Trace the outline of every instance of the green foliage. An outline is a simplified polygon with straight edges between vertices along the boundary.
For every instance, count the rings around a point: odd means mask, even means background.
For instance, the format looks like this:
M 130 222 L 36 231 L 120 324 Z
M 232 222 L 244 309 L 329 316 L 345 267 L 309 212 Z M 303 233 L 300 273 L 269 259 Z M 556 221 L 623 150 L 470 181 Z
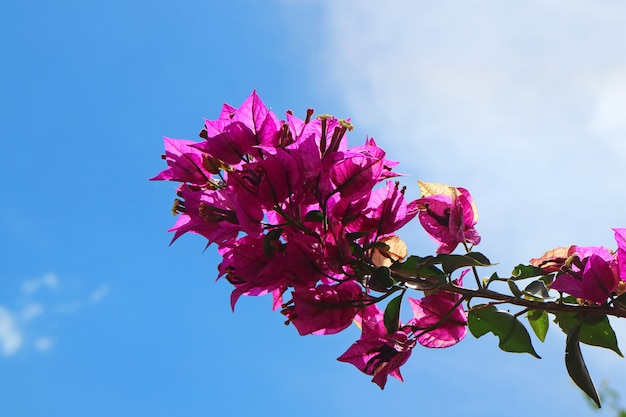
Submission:
M 405 275 L 419 278 L 420 277 L 438 277 L 443 278 L 447 275 L 440 269 L 436 265 L 441 263 L 441 260 L 436 257 L 431 256 L 423 258 L 418 256 L 409 256 L 405 262 L 397 262 L 392 265 L 391 268 L 394 272 L 398 272 Z
M 549 317 L 548 313 L 544 310 L 530 310 L 527 315 L 529 323 L 535 334 L 541 342 L 544 342 L 549 326 Z
M 580 315 L 572 313 L 555 313 L 555 321 L 564 333 L 569 334 L 575 328 L 579 328 L 578 337 L 580 342 L 589 345 L 603 347 L 611 350 L 623 358 L 623 356 L 618 346 L 617 338 L 606 315 L 588 315 L 583 318 Z
M 375 269 L 372 273 L 368 283 L 368 287 L 373 290 L 380 292 L 384 292 L 388 290 L 393 286 L 394 282 L 393 278 L 391 276 L 391 272 L 389 268 L 384 266 L 382 266 Z
M 591 398 L 599 409 L 601 406 L 600 399 L 596 389 L 590 376 L 582 356 L 580 348 L 580 335 L 582 324 L 579 324 L 571 329 L 567 334 L 566 344 L 565 359 L 566 366 L 568 373 L 577 386 Z
M 518 353 L 528 353 L 537 358 L 541 358 L 533 348 L 529 333 L 526 329 L 516 317 L 506 312 L 498 310 L 492 305 L 477 305 L 470 310 L 468 320 L 468 326 L 470 331 L 474 337 L 478 338 L 490 332 L 499 337 L 499 347 L 504 351 Z
M 404 294 L 404 290 L 401 294 L 391 300 L 387 305 L 384 314 L 384 324 L 386 329 L 389 334 L 395 333 L 398 329 L 399 324 L 400 320 L 400 312 L 401 302 Z
M 445 255 L 441 263 L 444 272 L 449 274 L 460 268 L 466 267 L 487 266 L 491 265 L 489 259 L 482 254 L 478 252 L 469 252 L 464 255 Z
M 535 277 L 542 276 L 546 273 L 540 268 L 531 265 L 527 265 L 519 264 L 513 270 L 511 274 L 511 279 L 518 280 Z
M 272 258 L 275 252 L 277 244 L 279 243 L 279 240 L 283 231 L 284 230 L 280 228 L 276 228 L 268 232 L 265 236 L 263 240 L 263 249 L 264 253 L 267 258 Z
M 622 309 L 626 309 L 626 293 L 623 294 L 613 300 L 614 305 L 615 305 L 622 308 Z
M 598 390 L 600 399 L 603 405 L 610 409 L 615 413 L 615 417 L 626 417 L 626 410 L 621 403 L 621 398 L 619 393 L 614 389 L 610 386 L 608 381 L 604 380 L 601 384 Z M 587 397 L 584 397 L 590 402 L 590 406 L 597 409 L 596 405 L 592 400 Z
M 549 294 L 548 290 L 545 284 L 542 280 L 536 280 L 527 285 L 527 286 L 524 290 L 524 295 L 528 298 L 542 300 L 553 298 Z
M 516 297 L 521 298 L 523 295 L 523 293 L 519 288 L 516 283 L 512 280 L 508 280 L 507 283 L 512 294 Z
M 305 217 L 305 221 L 311 222 L 322 223 L 324 219 L 324 214 L 322 211 L 318 210 L 312 210 L 307 213 Z

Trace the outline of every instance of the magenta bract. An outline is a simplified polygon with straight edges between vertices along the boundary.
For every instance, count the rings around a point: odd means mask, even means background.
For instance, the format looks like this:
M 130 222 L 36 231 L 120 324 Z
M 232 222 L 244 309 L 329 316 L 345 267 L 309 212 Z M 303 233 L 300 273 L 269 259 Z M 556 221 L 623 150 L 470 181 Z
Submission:
M 354 318 L 360 308 L 360 303 L 364 300 L 362 287 L 353 281 L 348 281 L 335 285 L 320 285 L 314 288 L 296 289 L 292 294 L 293 306 L 285 309 L 284 313 L 296 327 L 300 335 L 315 334 L 335 334 L 345 329 L 352 324 Z
M 362 329 L 362 337 L 337 359 L 352 364 L 365 374 L 373 376 L 372 382 L 376 383 L 383 390 L 389 375 L 403 381 L 399 368 L 408 360 L 415 345 L 415 341 L 409 338 L 410 327 L 404 326 L 393 334 L 388 334 L 383 323 L 383 314 L 376 305 L 371 305 L 361 310 L 357 317 L 360 321 Z
M 431 348 L 443 348 L 452 346 L 462 340 L 467 335 L 467 314 L 459 303 L 462 297 L 462 295 L 443 291 L 438 291 L 434 294 L 427 295 L 420 299 L 408 298 L 413 311 L 414 317 L 409 323 L 415 327 L 415 333 L 417 333 L 417 340 L 421 345 Z M 455 284 L 462 285 L 463 276 L 469 271 L 465 269 Z
M 206 166 L 206 155 L 201 151 L 193 146 L 198 143 L 188 140 L 181 140 L 164 137 L 165 148 L 166 154 L 162 157 L 167 161 L 169 168 L 163 171 L 150 180 L 168 180 L 188 183 L 200 187 L 204 187 L 208 185 L 211 175 Z
M 622 281 L 626 281 L 626 228 L 614 228 L 614 233 L 617 244 L 617 250 L 616 255 L 618 263 L 619 272 L 619 276 Z
M 303 121 L 288 111 L 282 122 L 254 92 L 238 108 L 225 104 L 216 120 L 206 120 L 198 142 L 165 138 L 165 158 L 168 167 L 152 179 L 180 182 L 173 210 L 178 217 L 173 227 L 174 241 L 187 232 L 202 235 L 211 244 L 216 244 L 222 260 L 218 267 L 218 278 L 223 278 L 232 285 L 231 306 L 233 310 L 240 297 L 273 294 L 273 309 L 279 309 L 301 335 L 339 333 L 355 321 L 361 323 L 362 335 L 338 360 L 353 364 L 383 389 L 389 375 L 401 379 L 400 368 L 406 361 L 417 342 L 429 347 L 446 347 L 458 342 L 465 334 L 466 315 L 461 307 L 456 308 L 457 296 L 442 292 L 411 301 L 416 317 L 392 334 L 387 333 L 382 313 L 375 304 L 379 300 L 372 294 L 399 285 L 391 276 L 389 266 L 406 258 L 408 249 L 395 232 L 417 216 L 428 233 L 440 243 L 439 253 L 449 253 L 460 243 L 478 244 L 480 238 L 474 229 L 476 219 L 470 194 L 460 187 L 451 195 L 431 195 L 415 201 L 406 201 L 403 187 L 389 179 L 400 176 L 392 170 L 398 163 L 387 159 L 385 151 L 370 137 L 360 146 L 348 148 L 346 132 L 352 128 L 349 122 L 325 115 L 313 118 L 311 109 Z M 439 329 L 429 329 L 452 308 L 456 307 Z
M 567 250 L 567 258 L 562 258 L 551 260 L 545 257 L 545 262 L 550 262 L 549 267 L 557 272 L 555 280 L 550 284 L 550 288 L 573 296 L 578 298 L 600 304 L 605 303 L 609 296 L 615 292 L 620 278 L 620 270 L 617 259 L 609 250 L 603 247 L 590 247 L 570 246 Z
M 436 241 L 440 244 L 436 253 L 447 254 L 452 253 L 459 243 L 465 243 L 476 245 L 480 243 L 480 236 L 474 227 L 478 221 L 472 198 L 468 191 L 463 188 L 455 188 L 451 187 L 454 191 L 453 195 L 438 194 L 421 198 L 416 202 L 420 209 L 419 219 L 426 232 Z

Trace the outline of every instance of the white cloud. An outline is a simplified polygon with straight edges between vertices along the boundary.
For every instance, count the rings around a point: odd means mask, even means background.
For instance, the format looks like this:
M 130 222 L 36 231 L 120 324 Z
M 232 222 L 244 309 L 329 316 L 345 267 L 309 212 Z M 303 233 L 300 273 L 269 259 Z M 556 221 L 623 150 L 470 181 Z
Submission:
M 55 316 L 76 313 L 88 302 L 92 304 L 98 304 L 110 293 L 111 287 L 108 283 L 104 283 L 95 288 L 91 293 L 78 295 L 74 294 L 67 294 L 67 291 L 60 291 L 53 294 L 40 293 L 40 291 L 56 289 L 60 284 L 58 276 L 53 273 L 47 273 L 39 277 L 21 282 L 22 297 L 21 295 L 18 306 L 0 306 L 0 356 L 8 357 L 13 355 L 25 346 L 29 346 L 40 352 L 51 350 L 57 342 L 52 336 L 40 335 L 39 327 L 45 326 L 51 316 Z M 37 324 L 31 323 L 38 317 Z
M 37 350 L 40 351 L 46 351 L 50 350 L 53 346 L 54 345 L 54 341 L 52 338 L 48 337 L 41 337 L 37 338 L 34 345 Z
M 24 307 L 21 312 L 21 319 L 24 321 L 29 321 L 39 316 L 43 313 L 44 309 L 43 305 L 38 303 L 30 303 Z
M 78 300 L 73 300 L 75 301 L 66 302 L 55 304 L 52 308 L 53 312 L 63 314 L 71 314 L 77 312 L 82 306 L 82 301 Z
M 620 138 L 615 138 L 614 142 L 623 143 L 622 139 L 626 131 L 626 66 L 609 69 L 602 77 L 589 82 L 592 91 L 595 97 L 596 103 L 590 124 L 591 129 L 596 133 L 608 135 L 617 134 Z
M 373 0 L 320 1 L 326 16 L 318 59 L 325 59 L 327 72 L 320 75 L 331 100 L 342 100 L 358 129 L 375 137 L 391 158 L 401 160 L 399 171 L 430 181 L 443 182 L 468 188 L 475 197 L 482 218 L 478 226 L 483 237 L 482 250 L 507 267 L 533 257 L 552 247 L 570 244 L 615 246 L 610 227 L 626 226 L 621 208 L 626 205 L 626 195 L 617 192 L 623 185 L 620 168 L 626 156 L 626 71 L 626 55 L 619 54 L 626 31 L 626 4 L 555 0 L 514 3 L 493 1 L 473 2 L 455 1 L 441 2 L 387 1 L 384 6 Z M 351 136 L 357 145 L 361 138 Z
M 318 0 L 324 10 L 318 50 L 313 60 L 324 60 L 326 72 L 316 71 L 314 84 L 326 86 L 317 90 L 332 102 L 342 103 L 346 108 L 330 110 L 351 118 L 358 131 L 374 136 L 389 158 L 401 161 L 398 171 L 409 174 L 407 196 L 417 197 L 416 179 L 467 187 L 473 193 L 481 216 L 477 227 L 484 240 L 478 248 L 499 264 L 498 272 L 509 273 L 512 267 L 553 247 L 574 244 L 615 246 L 611 227 L 626 227 L 623 165 L 626 158 L 626 55 L 621 53 L 626 35 L 626 3 L 612 1 L 550 0 L 516 2 L 455 0 L 439 2 L 355 0 Z M 590 367 L 602 367 L 600 374 L 619 382 L 625 366 L 612 351 L 583 347 Z M 407 240 L 411 254 L 436 248 L 423 233 L 411 233 Z M 619 319 L 618 337 L 625 335 L 624 321 Z M 550 337 L 564 338 L 555 328 Z M 363 138 L 351 135 L 353 145 Z
M 51 289 L 55 288 L 59 285 L 59 281 L 57 276 L 53 273 L 47 273 L 41 277 L 34 279 L 26 281 L 22 284 L 22 292 L 26 294 L 32 294 L 42 288 L 46 288 Z
M 108 295 L 111 289 L 110 285 L 108 284 L 102 284 L 94 290 L 89 296 L 89 299 L 91 303 L 96 304 L 98 303 Z
M 17 327 L 15 318 L 8 309 L 0 305 L 0 351 L 3 356 L 10 356 L 16 353 L 20 348 L 22 344 L 22 335 Z

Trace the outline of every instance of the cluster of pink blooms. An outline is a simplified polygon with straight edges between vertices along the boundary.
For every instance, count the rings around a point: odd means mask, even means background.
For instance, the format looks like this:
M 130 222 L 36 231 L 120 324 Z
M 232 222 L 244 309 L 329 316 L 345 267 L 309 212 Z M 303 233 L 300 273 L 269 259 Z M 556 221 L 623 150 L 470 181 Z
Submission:
M 614 228 L 614 234 L 618 249 L 615 253 L 604 247 L 597 246 L 587 247 L 575 246 L 563 247 L 552 249 L 539 258 L 531 259 L 530 264 L 541 268 L 547 273 L 555 273 L 555 280 L 550 284 L 550 288 L 570 295 L 579 299 L 581 303 L 603 304 L 615 294 L 620 295 L 626 291 L 626 228 Z
M 165 138 L 165 159 L 169 167 L 151 179 L 181 182 L 172 211 L 179 217 L 173 227 L 174 241 L 187 232 L 201 235 L 216 246 L 222 259 L 217 271 L 234 287 L 231 297 L 232 309 L 241 296 L 273 295 L 274 305 L 301 334 L 335 334 L 355 323 L 361 328 L 361 338 L 337 359 L 353 364 L 383 389 L 389 375 L 402 380 L 400 370 L 417 344 L 433 348 L 449 347 L 463 339 L 467 331 L 467 312 L 463 310 L 461 295 L 441 290 L 428 291 L 421 299 L 408 298 L 414 316 L 405 323 L 391 323 L 377 303 L 401 290 L 400 301 L 410 283 L 393 275 L 389 266 L 407 256 L 406 247 L 395 232 L 417 216 L 424 230 L 438 243 L 437 254 L 451 254 L 460 243 L 467 249 L 481 241 L 475 227 L 478 215 L 468 190 L 432 183 L 419 183 L 423 195 L 418 200 L 406 201 L 403 188 L 391 178 L 400 176 L 392 170 L 398 163 L 387 159 L 384 151 L 370 138 L 361 146 L 348 148 L 346 133 L 352 127 L 349 122 L 325 115 L 314 118 L 310 109 L 304 121 L 287 112 L 285 120 L 279 120 L 253 92 L 238 109 L 225 104 L 217 120 L 207 120 L 200 134 L 203 142 Z M 571 246 L 550 251 L 540 258 L 531 260 L 531 264 L 555 276 L 549 288 L 574 296 L 587 303 L 604 304 L 610 297 L 624 292 L 626 285 L 626 229 L 614 229 L 618 248 L 615 254 L 605 248 Z M 453 282 L 460 287 L 466 271 Z
M 165 159 L 169 167 L 151 179 L 181 182 L 172 211 L 179 216 L 172 229 L 175 240 L 187 232 L 201 235 L 216 246 L 223 259 L 217 270 L 234 286 L 231 298 L 232 308 L 242 295 L 255 296 L 272 293 L 275 309 L 279 309 L 301 334 L 332 334 L 342 331 L 355 322 L 361 326 L 362 336 L 338 359 L 353 364 L 383 389 L 389 374 L 402 380 L 399 368 L 409 357 L 416 343 L 431 347 L 448 347 L 465 337 L 467 317 L 460 304 L 460 296 L 442 291 L 417 299 L 409 299 L 415 316 L 390 334 L 385 326 L 381 312 L 372 291 L 385 292 L 398 282 L 373 283 L 377 270 L 405 256 L 394 254 L 386 244 L 396 231 L 417 216 L 428 233 L 440 244 L 438 253 L 451 253 L 459 243 L 478 244 L 479 238 L 473 227 L 476 221 L 471 198 L 466 190 L 450 188 L 453 193 L 435 194 L 413 201 L 405 201 L 403 189 L 391 179 L 400 175 L 391 171 L 398 163 L 386 159 L 384 151 L 370 138 L 361 146 L 348 148 L 346 134 L 351 128 L 349 122 L 326 116 L 313 117 L 310 109 L 304 121 L 287 112 L 285 121 L 279 120 L 253 92 L 238 109 L 225 104 L 217 120 L 207 120 L 200 134 L 201 142 L 165 138 Z

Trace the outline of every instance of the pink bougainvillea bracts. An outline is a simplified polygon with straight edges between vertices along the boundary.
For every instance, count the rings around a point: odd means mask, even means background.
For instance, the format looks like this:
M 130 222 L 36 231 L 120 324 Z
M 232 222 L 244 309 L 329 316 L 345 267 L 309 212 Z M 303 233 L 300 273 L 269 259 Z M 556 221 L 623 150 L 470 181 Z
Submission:
M 410 322 L 414 327 L 417 337 L 417 341 L 422 345 L 431 348 L 442 348 L 449 347 L 461 341 L 467 335 L 467 314 L 464 310 L 461 304 L 462 296 L 458 294 L 442 291 L 437 291 L 433 294 L 430 294 L 420 299 L 408 298 L 413 311 L 414 317 Z M 463 276 L 469 271 L 465 269 L 454 285 L 462 285 Z
M 474 227 L 477 222 L 477 211 L 470 193 L 466 189 L 437 184 L 420 182 L 420 187 L 422 191 L 422 198 L 416 201 L 420 209 L 419 220 L 426 231 L 439 245 L 436 253 L 447 254 L 452 253 L 458 244 L 467 244 L 476 245 L 480 243 L 480 236 Z
M 408 360 L 415 345 L 415 340 L 409 337 L 411 326 L 401 326 L 396 332 L 389 334 L 383 323 L 383 313 L 375 304 L 361 310 L 358 317 L 362 332 L 361 338 L 352 345 L 338 360 L 352 364 L 365 374 L 373 376 L 372 382 L 376 383 L 382 390 L 385 386 L 388 376 L 390 375 L 402 381 L 403 379 L 399 368 Z
M 542 257 L 531 259 L 530 264 L 544 269 L 547 273 L 556 272 L 554 281 L 550 284 L 550 288 L 586 301 L 596 304 L 603 304 L 610 297 L 618 292 L 623 292 L 626 278 L 626 229 L 614 229 L 618 250 L 614 253 L 603 247 L 583 247 L 574 245 L 567 247 L 553 249 L 545 253 Z
M 179 182 L 172 211 L 178 217 L 170 231 L 174 233 L 172 243 L 186 233 L 199 234 L 216 247 L 221 259 L 216 276 L 232 285 L 230 301 L 232 310 L 242 296 L 272 295 L 272 305 L 300 335 L 328 335 L 342 332 L 356 322 L 362 334 L 337 360 L 354 365 L 382 389 L 390 376 L 403 380 L 400 370 L 418 344 L 428 348 L 449 348 L 464 339 L 469 330 L 476 338 L 490 332 L 500 338 L 499 347 L 505 351 L 529 353 L 537 357 L 528 333 L 518 318 L 525 312 L 535 334 L 543 341 L 550 312 L 567 336 L 566 364 L 574 382 L 599 404 L 599 400 L 577 346 L 579 342 L 600 345 L 621 354 L 606 316 L 626 317 L 626 229 L 615 228 L 616 252 L 599 246 L 571 246 L 556 248 L 514 269 L 511 278 L 501 278 L 497 273 L 480 278 L 476 267 L 492 266 L 486 256 L 472 250 L 482 239 L 476 229 L 478 212 L 468 189 L 418 181 L 422 197 L 412 201 L 405 199 L 405 187 L 400 185 L 397 165 L 371 137 L 360 146 L 349 147 L 346 134 L 353 128 L 350 122 L 327 115 L 314 116 L 310 108 L 302 120 L 289 111 L 281 121 L 254 92 L 238 108 L 225 104 L 216 120 L 206 120 L 197 140 L 164 138 L 166 168 L 151 179 Z M 408 245 L 399 236 L 398 230 L 409 225 L 413 235 L 415 217 L 424 230 L 438 244 L 435 255 L 408 256 Z M 414 316 L 407 321 L 402 321 L 402 301 L 409 290 L 424 292 L 421 298 L 407 297 Z M 488 288 L 492 283 L 507 281 L 512 297 Z M 514 314 L 496 308 L 505 302 L 524 309 Z M 477 286 L 473 289 L 463 285 L 463 277 L 471 271 Z M 521 288 L 520 283 L 527 279 L 534 280 Z M 454 271 L 464 271 L 454 280 Z M 464 254 L 454 253 L 460 246 Z

